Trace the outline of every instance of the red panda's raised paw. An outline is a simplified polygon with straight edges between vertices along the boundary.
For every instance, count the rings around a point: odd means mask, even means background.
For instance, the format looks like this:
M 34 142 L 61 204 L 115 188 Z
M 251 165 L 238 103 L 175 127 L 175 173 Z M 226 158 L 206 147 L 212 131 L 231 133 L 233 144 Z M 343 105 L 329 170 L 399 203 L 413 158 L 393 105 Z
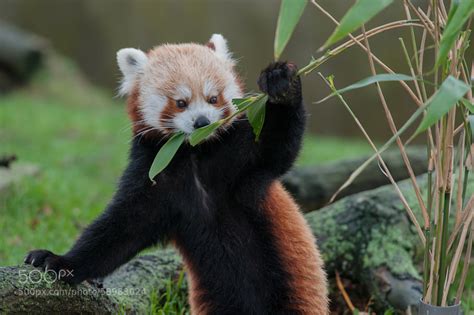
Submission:
M 257 83 L 262 92 L 266 93 L 269 97 L 270 102 L 280 104 L 292 104 L 301 99 L 301 85 L 299 76 L 297 74 L 297 67 L 295 64 L 286 62 L 274 62 L 265 68 L 261 73 Z

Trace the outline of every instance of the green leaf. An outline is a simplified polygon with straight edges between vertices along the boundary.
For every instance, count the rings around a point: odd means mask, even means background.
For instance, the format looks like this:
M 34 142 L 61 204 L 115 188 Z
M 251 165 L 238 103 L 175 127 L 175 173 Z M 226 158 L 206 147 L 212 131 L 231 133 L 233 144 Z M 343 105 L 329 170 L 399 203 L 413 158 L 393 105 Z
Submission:
M 307 3 L 307 0 L 282 0 L 281 3 L 279 15 L 277 25 L 274 44 L 274 53 L 275 59 L 277 61 L 280 56 L 288 42 L 297 24 L 301 17 Z
M 469 113 L 474 113 L 474 104 L 472 103 L 468 100 L 464 98 L 462 99 L 461 100 L 462 104 L 471 112 Z
M 189 141 L 192 146 L 194 146 L 198 144 L 208 137 L 209 136 L 218 128 L 224 123 L 224 122 L 220 120 L 209 125 L 196 129 L 189 137 Z
M 150 168 L 149 173 L 149 177 L 152 181 L 155 176 L 165 169 L 172 159 L 185 139 L 185 133 L 176 133 L 163 145 L 157 154 Z
M 435 67 L 439 66 L 446 63 L 448 54 L 455 42 L 458 36 L 461 31 L 463 26 L 469 18 L 474 12 L 474 0 L 453 0 L 451 6 L 448 16 L 448 20 L 445 28 L 442 35 L 439 49 Z
M 338 94 L 341 94 L 348 91 L 361 88 L 378 82 L 397 81 L 411 81 L 415 79 L 411 76 L 403 74 L 379 74 L 377 75 L 371 76 L 361 80 L 353 84 L 346 87 L 340 89 L 332 93 L 316 103 L 320 103 Z
M 261 131 L 262 130 L 265 118 L 265 113 L 266 103 L 268 99 L 268 98 L 267 94 L 265 96 L 259 99 L 248 108 L 247 113 L 248 120 L 252 127 L 255 135 L 256 137 L 256 141 L 258 141 Z
M 428 101 L 426 114 L 415 133 L 418 134 L 424 131 L 434 124 L 454 106 L 467 93 L 470 88 L 470 86 L 452 76 L 448 76 L 433 96 Z
M 352 32 L 360 27 L 381 11 L 390 4 L 391 4 L 393 0 L 357 0 L 356 2 L 343 17 L 339 25 L 332 34 L 323 46 L 323 48 L 329 46 L 342 39 Z
M 236 106 L 239 111 L 243 109 L 246 105 L 250 104 L 253 100 L 253 98 L 252 97 L 249 97 L 245 98 L 238 98 L 232 99 L 233 104 Z

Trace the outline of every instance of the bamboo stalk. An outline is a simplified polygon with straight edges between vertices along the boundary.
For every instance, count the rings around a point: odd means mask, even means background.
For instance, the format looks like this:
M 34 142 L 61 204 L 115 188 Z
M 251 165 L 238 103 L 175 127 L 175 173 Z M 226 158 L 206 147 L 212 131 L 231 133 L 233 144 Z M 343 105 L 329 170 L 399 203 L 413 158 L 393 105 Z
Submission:
M 468 247 L 467 247 L 464 259 L 463 267 L 459 284 L 456 294 L 455 304 L 459 304 L 462 297 L 463 291 L 469 268 L 472 257 L 471 255 L 472 251 L 472 247 L 474 242 L 474 221 L 471 222 L 471 227 L 468 242 Z M 469 211 L 473 212 L 473 210 L 472 206 Z
M 460 259 L 461 258 L 462 250 L 464 246 L 467 234 L 473 218 L 474 211 L 468 211 L 470 215 L 464 223 L 463 222 L 464 227 L 460 237 L 456 251 L 450 265 L 450 271 L 447 280 L 445 284 L 444 289 L 441 305 L 446 305 L 447 296 L 449 291 L 450 285 L 454 279 Z M 473 201 L 474 199 L 474 195 L 468 205 L 472 208 Z
M 420 9 L 415 8 L 411 1 L 407 1 L 407 3 L 412 10 L 418 17 L 420 21 L 424 26 L 426 30 L 430 33 L 431 37 L 434 38 L 435 36 L 433 29 L 434 29 L 434 26 L 431 21 L 429 17 Z
M 439 274 L 438 283 L 437 301 L 437 305 L 445 306 L 440 299 L 443 295 L 444 290 L 444 286 L 446 279 L 447 269 L 446 271 L 447 265 L 447 243 L 448 233 L 449 211 L 449 202 L 451 194 L 450 192 L 445 192 L 444 199 L 444 205 L 442 217 L 440 225 L 442 226 L 441 234 L 440 251 L 440 259 L 438 273 Z

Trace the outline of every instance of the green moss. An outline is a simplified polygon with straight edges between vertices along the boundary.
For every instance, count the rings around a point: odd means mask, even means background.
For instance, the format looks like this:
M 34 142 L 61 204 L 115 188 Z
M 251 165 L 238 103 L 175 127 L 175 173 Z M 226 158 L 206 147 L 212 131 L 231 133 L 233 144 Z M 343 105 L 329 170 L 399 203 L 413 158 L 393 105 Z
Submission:
M 393 227 L 388 226 L 384 227 L 376 228 L 371 232 L 371 239 L 366 248 L 363 260 L 363 268 L 375 268 L 381 266 L 387 267 L 393 274 L 403 276 L 408 275 L 421 280 L 420 276 L 413 263 L 413 244 L 415 240 L 408 234 L 401 231 L 399 227 Z

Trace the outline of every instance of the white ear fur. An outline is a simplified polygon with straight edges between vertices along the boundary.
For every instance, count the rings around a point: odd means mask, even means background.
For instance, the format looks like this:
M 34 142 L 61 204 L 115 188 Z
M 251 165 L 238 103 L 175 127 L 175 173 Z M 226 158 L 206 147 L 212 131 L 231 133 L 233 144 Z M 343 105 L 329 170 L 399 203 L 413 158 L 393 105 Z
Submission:
M 131 48 L 125 48 L 117 51 L 117 62 L 120 69 L 123 75 L 119 90 L 119 95 L 126 95 L 131 92 L 138 77 L 143 71 L 148 61 L 147 55 L 142 51 L 137 49 Z
M 228 49 L 227 42 L 227 40 L 220 34 L 213 34 L 209 41 L 209 43 L 213 45 L 215 53 L 220 57 L 224 59 L 225 60 L 232 60 L 232 56 Z

